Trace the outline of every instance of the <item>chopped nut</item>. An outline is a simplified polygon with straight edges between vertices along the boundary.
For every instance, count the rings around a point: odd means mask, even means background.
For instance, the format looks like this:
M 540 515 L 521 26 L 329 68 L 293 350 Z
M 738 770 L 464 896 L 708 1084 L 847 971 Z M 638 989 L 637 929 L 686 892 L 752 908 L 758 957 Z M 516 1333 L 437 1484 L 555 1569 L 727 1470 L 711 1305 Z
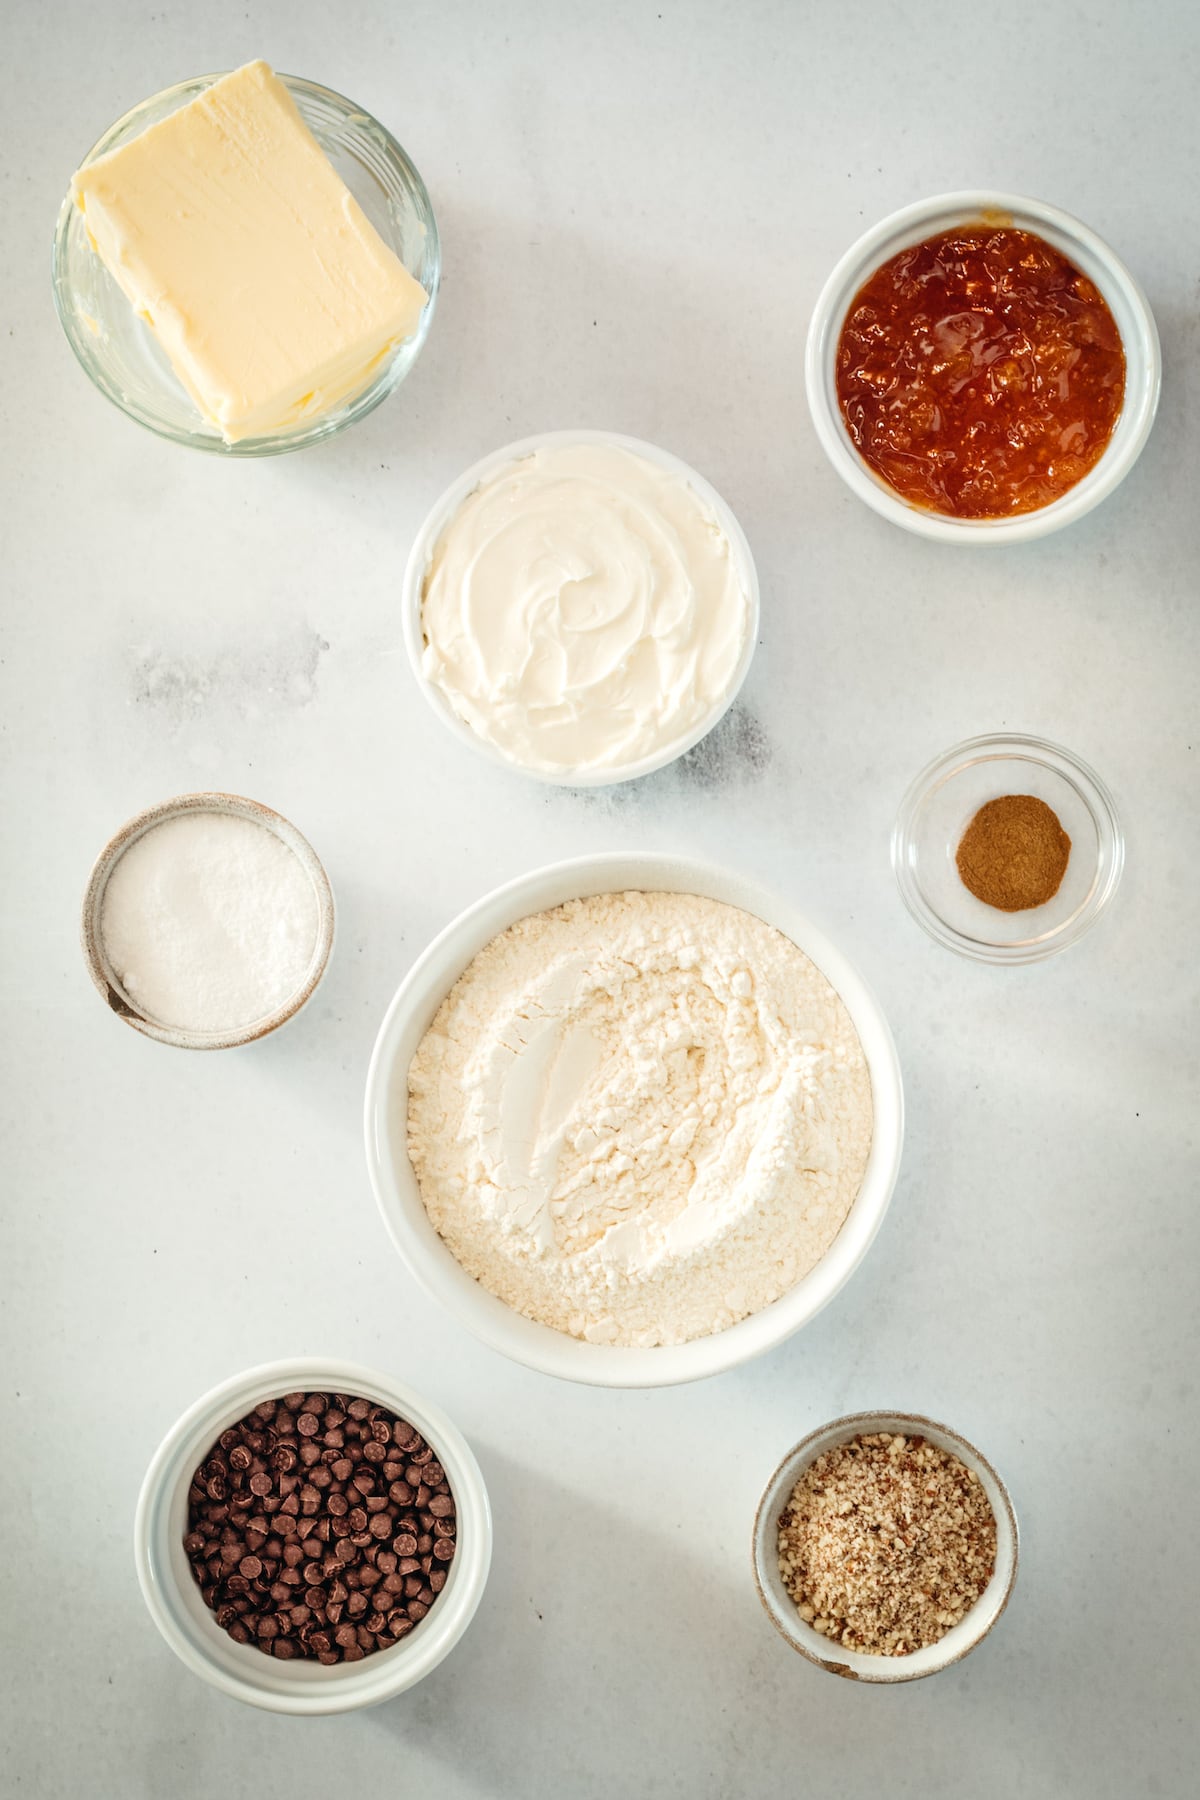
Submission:
M 869 1654 L 904 1655 L 940 1640 L 980 1597 L 993 1573 L 996 1553 L 996 1521 L 977 1475 L 956 1458 L 921 1439 L 883 1433 L 863 1436 L 821 1453 L 798 1480 L 778 1522 L 779 1570 L 801 1617 L 819 1633 L 849 1649 Z

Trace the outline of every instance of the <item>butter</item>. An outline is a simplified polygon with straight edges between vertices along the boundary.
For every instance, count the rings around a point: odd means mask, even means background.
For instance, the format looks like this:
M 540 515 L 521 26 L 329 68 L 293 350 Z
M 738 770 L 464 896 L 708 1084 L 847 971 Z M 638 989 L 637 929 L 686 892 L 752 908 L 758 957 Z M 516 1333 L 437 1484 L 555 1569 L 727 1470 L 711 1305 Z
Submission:
M 416 330 L 427 295 L 371 225 L 302 120 L 288 92 L 266 63 L 257 60 L 230 73 L 178 111 L 76 173 L 72 190 L 94 249 L 156 338 L 203 417 L 229 441 L 280 432 L 318 417 L 362 388 L 393 350 Z

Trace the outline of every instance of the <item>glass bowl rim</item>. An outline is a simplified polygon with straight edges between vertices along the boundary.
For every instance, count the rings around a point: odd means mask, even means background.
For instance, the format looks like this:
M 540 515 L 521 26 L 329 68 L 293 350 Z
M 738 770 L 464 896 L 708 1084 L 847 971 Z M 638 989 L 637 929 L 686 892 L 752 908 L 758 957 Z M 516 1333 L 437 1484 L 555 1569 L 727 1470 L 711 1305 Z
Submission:
M 52 248 L 51 281 L 56 316 L 77 361 L 96 389 L 131 420 L 166 441 L 222 456 L 251 458 L 284 454 L 330 438 L 375 409 L 398 385 L 421 350 L 432 324 L 441 277 L 441 242 L 436 217 L 426 184 L 408 153 L 390 131 L 365 108 L 338 91 L 308 78 L 274 71 L 294 98 L 298 93 L 329 104 L 349 123 L 357 121 L 395 166 L 414 203 L 426 234 L 428 298 L 416 331 L 417 350 L 402 369 L 399 355 L 411 338 L 398 345 L 374 378 L 348 401 L 294 431 L 227 442 L 218 433 L 174 428 L 134 403 L 110 377 L 102 361 L 93 355 L 93 345 L 80 333 L 67 297 L 72 292 L 67 272 L 67 241 L 77 209 L 69 185 L 58 212 Z M 176 102 L 164 118 L 234 71 L 220 70 L 179 81 L 141 100 L 108 126 L 76 166 L 82 170 L 107 152 L 128 126 L 166 101 Z
M 1105 782 L 1085 760 L 1056 742 L 1034 735 L 1008 732 L 983 735 L 964 740 L 925 764 L 909 785 L 899 806 L 891 836 L 891 862 L 901 897 L 909 913 L 937 943 L 968 958 L 993 964 L 1020 965 L 1041 961 L 1078 941 L 1105 911 L 1120 882 L 1125 860 L 1125 839 L 1115 801 Z M 1095 880 L 1081 905 L 1058 926 L 1035 937 L 1004 943 L 973 937 L 956 929 L 931 905 L 915 874 L 911 858 L 916 823 L 929 796 L 971 762 L 1009 760 L 1035 763 L 1070 783 L 1087 809 L 1096 831 L 1098 843 Z

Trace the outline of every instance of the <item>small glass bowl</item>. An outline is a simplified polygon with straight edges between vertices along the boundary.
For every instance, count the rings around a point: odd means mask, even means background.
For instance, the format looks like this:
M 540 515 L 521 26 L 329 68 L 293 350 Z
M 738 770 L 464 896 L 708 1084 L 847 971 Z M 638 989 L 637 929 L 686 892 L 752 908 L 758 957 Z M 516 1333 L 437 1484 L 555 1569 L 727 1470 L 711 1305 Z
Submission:
M 235 457 L 260 457 L 299 449 L 328 438 L 373 410 L 400 384 L 415 363 L 430 329 L 440 275 L 440 243 L 430 199 L 422 179 L 401 146 L 376 120 L 342 95 L 301 78 L 280 75 L 307 125 L 374 227 L 429 296 L 415 333 L 401 344 L 358 393 L 310 421 L 278 433 L 227 443 L 215 426 L 204 420 L 176 377 L 164 352 L 90 245 L 82 214 L 68 192 L 60 211 L 55 235 L 52 275 L 55 304 L 61 324 L 81 366 L 99 390 L 131 418 L 172 442 Z M 213 73 L 182 82 L 146 100 L 118 120 L 88 152 L 83 167 L 132 138 L 197 97 L 221 77 Z
M 1068 750 L 1036 737 L 996 735 L 970 739 L 936 759 L 917 776 L 903 799 L 892 834 L 891 858 L 903 900 L 911 914 L 937 942 L 965 956 L 992 963 L 1021 964 L 1041 960 L 1076 942 L 1099 917 L 1117 889 L 1124 863 L 1124 840 L 1113 798 L 1097 774 Z M 974 813 L 987 801 L 1008 794 L 1032 794 L 1053 808 L 1072 843 L 1068 866 L 1058 893 L 1042 907 L 1008 913 L 987 905 L 974 896 L 960 879 L 955 859 L 958 846 Z

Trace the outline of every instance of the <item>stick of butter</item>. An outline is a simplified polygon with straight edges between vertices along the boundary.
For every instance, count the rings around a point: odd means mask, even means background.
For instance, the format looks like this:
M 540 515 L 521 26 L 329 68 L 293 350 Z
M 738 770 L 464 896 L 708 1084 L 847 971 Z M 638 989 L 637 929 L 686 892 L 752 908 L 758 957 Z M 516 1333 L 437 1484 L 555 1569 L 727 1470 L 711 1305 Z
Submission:
M 303 121 L 290 95 L 266 63 L 256 60 L 228 74 L 187 105 L 79 171 L 71 186 L 92 246 L 160 343 L 195 405 L 229 442 L 277 432 L 315 418 L 359 390 L 396 346 L 415 331 L 428 296 L 374 229 Z

